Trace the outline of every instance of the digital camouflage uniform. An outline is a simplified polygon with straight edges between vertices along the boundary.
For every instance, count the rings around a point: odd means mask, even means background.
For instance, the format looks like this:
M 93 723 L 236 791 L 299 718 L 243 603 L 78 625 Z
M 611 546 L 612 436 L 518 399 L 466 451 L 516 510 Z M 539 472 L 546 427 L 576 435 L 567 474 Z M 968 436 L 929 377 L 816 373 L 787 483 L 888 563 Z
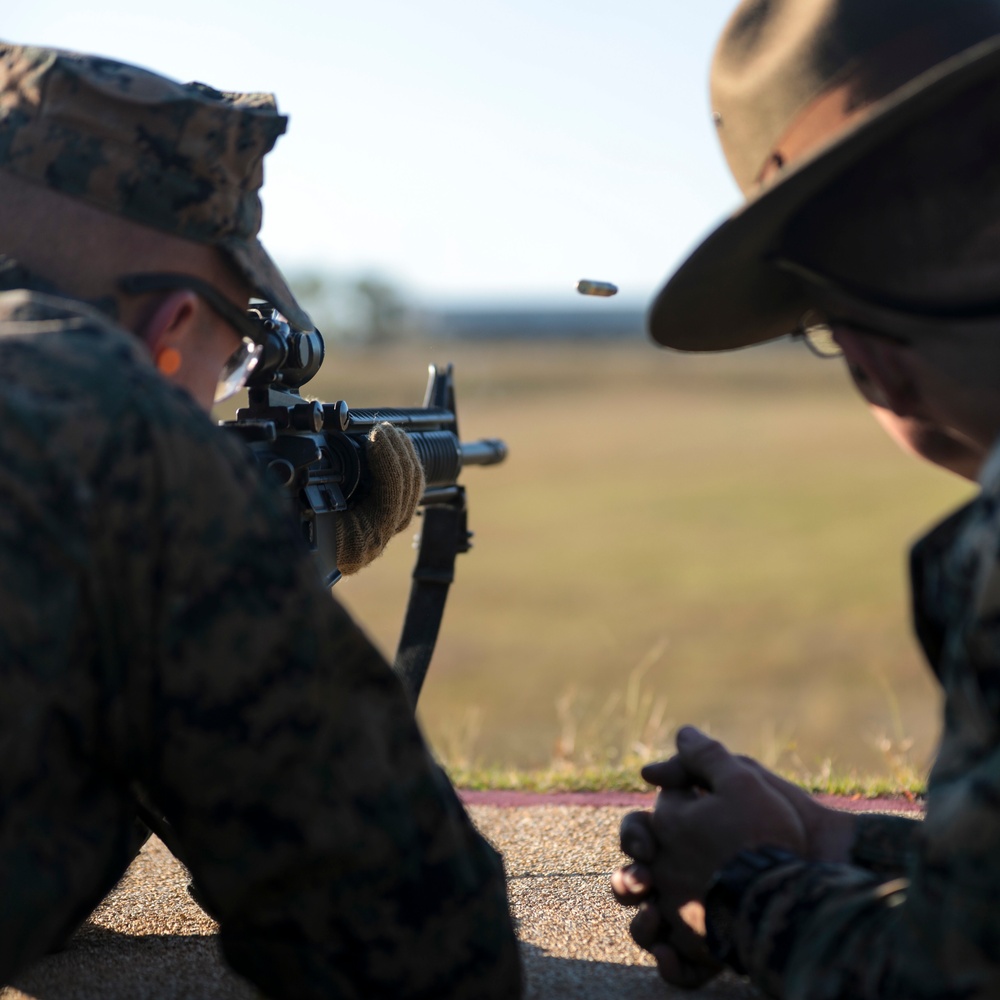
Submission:
M 79 925 L 117 880 L 133 854 L 134 793 L 138 791 L 171 825 L 205 902 L 220 919 L 222 949 L 231 965 L 272 998 L 515 998 L 519 991 L 518 957 L 497 853 L 475 831 L 440 769 L 431 761 L 395 675 L 321 583 L 296 530 L 239 443 L 218 429 L 183 391 L 170 387 L 133 336 L 90 307 L 30 278 L 7 260 L 0 269 L 0 984 Z M 99 60 L 0 46 L 0 168 L 31 177 L 47 168 L 62 190 L 222 246 L 226 229 L 239 228 L 242 249 L 251 260 L 259 223 L 260 160 L 276 134 L 275 124 L 255 127 L 260 105 L 194 132 L 220 152 L 210 169 L 242 147 L 233 169 L 183 187 L 196 171 L 184 126 L 225 102 L 203 91 Z M 144 161 L 130 174 L 124 154 L 91 139 L 104 126 L 114 148 L 114 114 L 73 130 L 94 80 L 105 89 L 95 101 L 122 95 L 159 110 L 160 137 L 131 124 Z M 261 286 L 271 280 L 262 262 L 243 268 Z M 121 153 L 117 184 L 100 172 Z M 159 104 L 165 87 L 181 92 L 166 111 Z M 49 161 L 38 160 L 41 140 L 51 144 Z
M 132 785 L 138 785 L 172 824 L 197 883 L 220 920 L 223 950 L 233 966 L 273 997 L 516 997 L 516 960 L 500 862 L 471 825 L 446 780 L 428 756 L 401 688 L 379 655 L 324 588 L 290 521 L 238 443 L 227 439 L 183 392 L 167 386 L 135 339 L 77 301 L 13 289 L 0 294 L 0 753 L 0 983 L 79 923 L 119 878 L 131 857 Z
M 733 926 L 739 959 L 755 981 L 773 995 L 794 1000 L 921 1000 L 983 1000 L 1000 996 L 1000 448 L 985 467 L 980 496 L 943 522 L 915 546 L 911 558 L 916 631 L 945 695 L 944 730 L 937 759 L 930 776 L 925 821 L 874 815 L 861 817 L 852 853 L 854 866 L 797 862 L 774 864 L 748 884 Z

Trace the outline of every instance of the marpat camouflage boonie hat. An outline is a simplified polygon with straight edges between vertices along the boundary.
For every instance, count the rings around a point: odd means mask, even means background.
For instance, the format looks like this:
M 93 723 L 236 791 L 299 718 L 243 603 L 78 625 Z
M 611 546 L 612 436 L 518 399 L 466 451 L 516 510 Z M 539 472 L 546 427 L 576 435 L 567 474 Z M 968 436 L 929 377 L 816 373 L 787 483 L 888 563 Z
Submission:
M 272 94 L 223 93 L 200 83 L 181 84 L 144 69 L 104 58 L 46 48 L 0 43 L 0 169 L 155 229 L 224 250 L 258 295 L 275 305 L 297 329 L 312 329 L 312 323 L 257 238 L 263 217 L 258 192 L 263 182 L 263 158 L 286 128 L 287 118 L 279 114 Z

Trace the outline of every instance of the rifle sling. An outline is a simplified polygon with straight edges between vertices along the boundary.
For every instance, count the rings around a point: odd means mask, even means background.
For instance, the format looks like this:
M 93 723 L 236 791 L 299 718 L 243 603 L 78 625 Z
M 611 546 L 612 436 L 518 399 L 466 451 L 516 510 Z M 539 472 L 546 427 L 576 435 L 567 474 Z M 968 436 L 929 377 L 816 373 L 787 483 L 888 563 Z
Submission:
M 427 673 L 442 621 L 449 588 L 454 579 L 454 567 L 457 554 L 468 550 L 467 514 L 463 494 L 458 504 L 430 505 L 422 513 L 423 523 L 417 559 L 413 571 L 410 595 L 393 669 L 401 681 L 414 709 Z

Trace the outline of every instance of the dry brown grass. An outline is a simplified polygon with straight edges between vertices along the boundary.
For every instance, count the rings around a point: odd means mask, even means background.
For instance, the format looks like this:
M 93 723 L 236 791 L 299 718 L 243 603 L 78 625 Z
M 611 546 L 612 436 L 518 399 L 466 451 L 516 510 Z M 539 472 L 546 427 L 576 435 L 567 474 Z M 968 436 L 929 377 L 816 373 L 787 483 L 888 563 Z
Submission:
M 936 737 L 937 696 L 909 634 L 905 576 L 905 546 L 937 516 L 969 493 L 962 483 L 896 452 L 855 398 L 838 363 L 822 362 L 784 346 L 713 357 L 686 357 L 640 345 L 495 345 L 399 348 L 376 355 L 331 351 L 323 376 L 311 387 L 322 399 L 345 398 L 353 405 L 418 403 L 427 360 L 455 360 L 463 434 L 506 437 L 512 453 L 506 466 L 466 473 L 476 549 L 463 558 L 419 712 L 430 739 L 448 759 L 473 764 L 528 767 L 566 760 L 610 766 L 632 752 L 661 752 L 675 723 L 692 722 L 775 765 L 816 773 L 825 768 L 887 771 L 886 739 L 895 755 L 910 740 L 902 766 L 923 765 Z M 376 566 L 336 589 L 387 652 L 395 645 L 408 586 L 411 550 L 401 537 Z

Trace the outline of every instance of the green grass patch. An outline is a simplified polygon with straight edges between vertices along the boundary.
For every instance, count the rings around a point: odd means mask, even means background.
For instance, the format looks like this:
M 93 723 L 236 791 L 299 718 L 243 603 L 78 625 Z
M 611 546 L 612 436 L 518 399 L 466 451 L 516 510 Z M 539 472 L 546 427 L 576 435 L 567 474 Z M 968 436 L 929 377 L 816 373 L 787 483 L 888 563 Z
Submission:
M 615 791 L 641 792 L 650 791 L 650 787 L 640 778 L 638 767 L 623 765 L 617 767 L 592 765 L 577 767 L 554 766 L 549 768 L 526 770 L 499 767 L 473 766 L 445 767 L 455 787 L 470 790 L 490 790 L 540 792 L 582 792 Z
M 457 788 L 469 790 L 517 791 L 546 793 L 567 792 L 649 792 L 653 790 L 639 775 L 639 761 L 616 765 L 553 766 L 548 768 L 525 770 L 499 767 L 461 766 L 445 768 Z M 916 802 L 925 795 L 926 788 L 925 779 L 915 771 L 904 777 L 897 775 L 864 775 L 856 772 L 803 774 L 785 771 L 782 776 L 815 794 L 826 794 L 858 799 L 903 798 Z

